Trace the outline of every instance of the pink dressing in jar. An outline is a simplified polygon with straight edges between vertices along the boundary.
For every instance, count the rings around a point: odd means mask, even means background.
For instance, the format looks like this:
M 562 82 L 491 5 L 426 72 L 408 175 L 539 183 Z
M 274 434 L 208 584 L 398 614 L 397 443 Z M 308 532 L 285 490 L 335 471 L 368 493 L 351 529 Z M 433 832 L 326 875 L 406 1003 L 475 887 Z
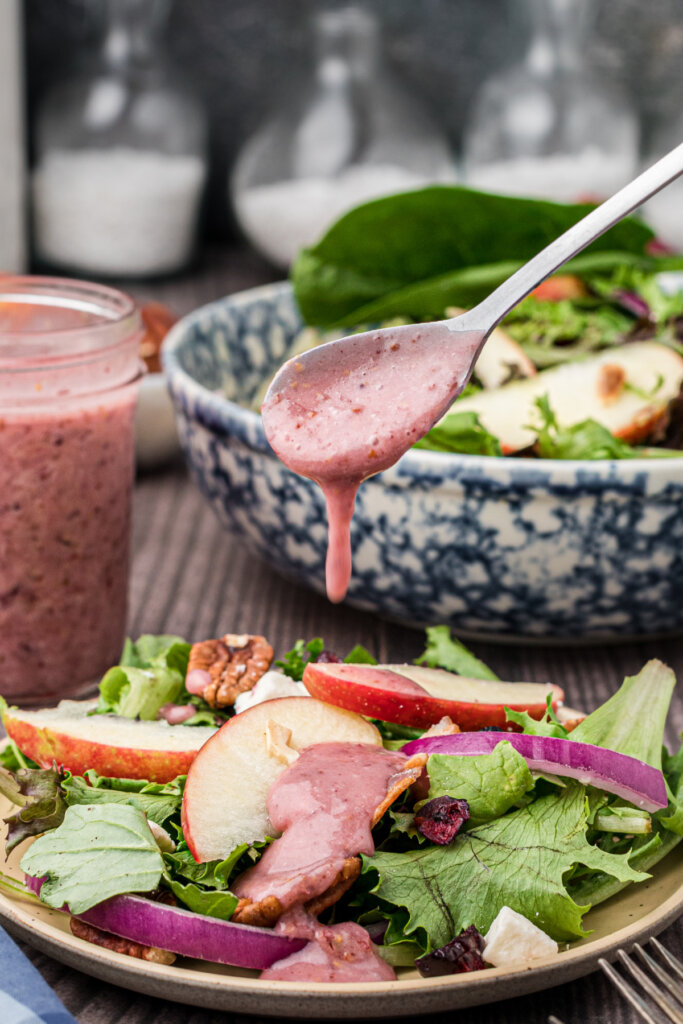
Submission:
M 132 300 L 116 290 L 84 283 L 51 278 L 6 276 L 0 279 L 0 693 L 10 701 L 25 704 L 46 704 L 85 693 L 119 657 L 125 633 L 131 498 L 134 466 L 134 411 L 140 369 L 138 359 L 140 321 Z
M 268 441 L 277 455 L 291 470 L 317 482 L 323 491 L 328 511 L 329 533 L 326 573 L 328 598 L 336 603 L 345 597 L 351 573 L 350 525 L 358 486 L 367 478 L 390 467 L 435 424 L 465 385 L 475 356 L 486 338 L 482 332 L 451 331 L 447 326 L 430 324 L 428 332 L 416 324 L 352 336 L 323 346 L 285 364 L 262 406 L 263 425 Z

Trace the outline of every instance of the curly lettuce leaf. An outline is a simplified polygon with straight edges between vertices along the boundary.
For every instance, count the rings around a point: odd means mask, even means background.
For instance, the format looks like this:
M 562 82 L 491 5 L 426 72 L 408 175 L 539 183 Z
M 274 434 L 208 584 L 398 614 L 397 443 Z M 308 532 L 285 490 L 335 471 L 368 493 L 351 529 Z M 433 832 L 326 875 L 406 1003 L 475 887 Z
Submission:
M 372 893 L 381 903 L 405 908 L 410 916 L 404 926 L 404 937 L 413 937 L 427 949 L 439 948 L 472 923 L 484 934 L 504 904 L 528 918 L 559 942 L 583 936 L 582 918 L 590 906 L 576 903 L 567 891 L 564 876 L 578 863 L 624 882 L 641 881 L 648 876 L 628 865 L 628 855 L 608 854 L 587 841 L 587 804 L 584 786 L 572 785 L 556 794 L 540 798 L 523 808 L 457 836 L 450 846 L 424 847 L 402 853 L 377 852 L 373 857 L 364 857 L 364 872 L 376 871 L 379 879 Z
M 126 640 L 119 665 L 110 669 L 100 682 L 100 696 L 96 713 L 113 713 L 125 717 L 143 720 L 155 720 L 163 704 L 176 702 L 184 690 L 184 683 L 191 646 L 179 637 L 168 635 L 143 635 L 134 644 L 130 639 Z
M 3 820 L 8 826 L 5 850 L 7 855 L 24 840 L 56 828 L 62 823 L 66 812 L 66 805 L 61 788 L 62 774 L 58 768 L 44 769 L 20 768 L 14 772 L 0 767 L 0 793 L 21 809 Z
M 477 658 L 456 638 L 452 637 L 448 626 L 443 625 L 426 628 L 426 647 L 422 655 L 415 660 L 415 664 L 424 665 L 433 668 L 441 668 L 471 678 L 494 680 L 499 678 L 490 668 Z
M 68 772 L 62 783 L 62 787 L 67 806 L 121 803 L 130 804 L 137 807 L 147 815 L 148 819 L 162 826 L 170 818 L 180 810 L 185 780 L 186 776 L 180 776 L 168 783 L 158 783 L 129 779 L 102 777 L 92 769 L 85 772 L 85 777 L 73 776 Z
M 47 905 L 58 909 L 67 904 L 72 913 L 78 914 L 114 895 L 149 892 L 159 885 L 163 869 L 163 859 L 143 812 L 132 805 L 95 804 L 69 806 L 60 826 L 35 840 L 21 860 L 21 870 L 35 877 L 45 877 L 40 897 Z
M 534 785 L 533 777 L 524 758 L 506 741 L 501 741 L 490 754 L 471 757 L 433 754 L 428 758 L 427 769 L 430 783 L 429 800 L 446 795 L 467 801 L 470 812 L 469 825 L 479 825 L 499 817 L 521 802 Z
M 185 678 L 191 645 L 182 638 L 175 635 L 165 635 L 143 634 L 134 643 L 130 638 L 126 639 L 119 664 L 124 667 L 147 668 L 161 660 L 167 667 L 176 670 Z
M 650 659 L 637 675 L 625 678 L 618 691 L 607 701 L 584 719 L 569 735 L 570 740 L 587 743 L 606 748 L 639 759 L 657 769 L 662 770 L 662 750 L 665 724 L 676 680 L 673 670 L 657 659 Z
M 550 693 L 546 699 L 546 712 L 540 720 L 533 719 L 527 712 L 517 712 L 510 708 L 505 707 L 506 720 L 519 726 L 524 734 L 538 736 L 547 736 L 559 738 L 569 738 L 569 732 L 559 721 L 552 707 L 552 697 Z
M 283 673 L 295 681 L 302 681 L 305 668 L 309 662 L 315 662 L 326 648 L 323 638 L 317 637 L 307 642 L 301 639 L 297 640 L 293 648 L 284 655 L 282 659 L 275 662 L 276 666 L 282 669 Z M 343 660 L 346 663 L 377 665 L 377 661 L 367 649 L 358 644 L 353 647 Z

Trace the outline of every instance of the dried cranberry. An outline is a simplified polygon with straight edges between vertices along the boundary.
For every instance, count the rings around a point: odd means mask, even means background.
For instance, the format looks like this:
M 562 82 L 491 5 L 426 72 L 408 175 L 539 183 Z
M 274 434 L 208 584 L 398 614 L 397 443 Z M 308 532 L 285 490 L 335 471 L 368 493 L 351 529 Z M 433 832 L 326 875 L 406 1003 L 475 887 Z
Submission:
M 320 653 L 315 660 L 318 663 L 341 663 L 342 659 L 333 652 L 324 648 Z
M 467 801 L 463 799 L 458 799 L 445 795 L 434 799 L 426 803 L 415 816 L 414 821 L 415 826 L 420 833 L 432 842 L 441 845 L 446 845 L 452 842 L 462 826 L 470 817 L 469 807 Z
M 442 947 L 417 959 L 415 964 L 420 974 L 424 977 L 433 977 L 457 973 L 462 973 L 484 969 L 485 965 L 481 955 L 484 947 L 484 939 L 473 924 L 448 943 Z

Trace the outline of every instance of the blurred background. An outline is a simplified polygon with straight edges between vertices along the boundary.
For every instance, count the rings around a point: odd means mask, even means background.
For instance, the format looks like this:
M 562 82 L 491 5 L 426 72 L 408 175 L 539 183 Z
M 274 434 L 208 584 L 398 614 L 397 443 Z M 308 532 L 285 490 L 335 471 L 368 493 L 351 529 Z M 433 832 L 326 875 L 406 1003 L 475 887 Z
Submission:
M 58 269 L 113 279 L 157 277 L 182 271 L 209 247 L 231 246 L 245 238 L 280 276 L 299 244 L 310 241 L 345 208 L 365 198 L 430 182 L 455 180 L 487 188 L 560 199 L 599 198 L 629 179 L 638 165 L 679 141 L 683 90 L 683 5 L 673 0 L 473 0 L 369 0 L 352 6 L 315 0 L 0 0 L 0 166 L 3 170 L 0 209 L 5 227 L 0 252 L 2 269 Z M 676 226 L 671 210 L 675 189 L 661 197 L 668 209 L 650 212 L 674 249 L 683 246 L 683 215 Z M 128 240 L 132 224 L 138 225 L 135 246 Z

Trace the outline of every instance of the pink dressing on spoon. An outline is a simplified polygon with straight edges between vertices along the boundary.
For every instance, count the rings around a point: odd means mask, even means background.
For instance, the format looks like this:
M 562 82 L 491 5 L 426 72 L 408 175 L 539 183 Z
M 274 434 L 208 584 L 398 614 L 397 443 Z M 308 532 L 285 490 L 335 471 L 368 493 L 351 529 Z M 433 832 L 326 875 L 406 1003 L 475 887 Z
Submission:
M 419 324 L 357 335 L 313 349 L 302 359 L 293 358 L 280 370 L 262 405 L 263 424 L 268 441 L 280 459 L 292 470 L 319 483 L 327 505 L 329 528 L 326 580 L 329 599 L 338 603 L 346 594 L 351 572 L 350 525 L 358 486 L 367 478 L 390 467 L 436 423 L 465 385 L 476 354 L 486 338 L 482 332 L 457 331 L 432 323 L 426 331 Z
M 379 958 L 366 931 L 352 921 L 325 927 L 304 910 L 304 904 L 325 892 L 333 883 L 349 857 L 375 852 L 371 829 L 373 815 L 391 787 L 392 778 L 401 773 L 406 761 L 405 755 L 368 744 L 324 743 L 305 748 L 296 761 L 271 785 L 267 800 L 268 815 L 281 837 L 268 847 L 259 862 L 238 878 L 232 889 L 236 896 L 257 902 L 268 896 L 275 896 L 285 910 L 276 927 L 283 935 L 311 940 L 305 949 L 268 969 L 263 976 L 283 980 L 340 981 L 390 980 L 395 977 L 393 970 Z

